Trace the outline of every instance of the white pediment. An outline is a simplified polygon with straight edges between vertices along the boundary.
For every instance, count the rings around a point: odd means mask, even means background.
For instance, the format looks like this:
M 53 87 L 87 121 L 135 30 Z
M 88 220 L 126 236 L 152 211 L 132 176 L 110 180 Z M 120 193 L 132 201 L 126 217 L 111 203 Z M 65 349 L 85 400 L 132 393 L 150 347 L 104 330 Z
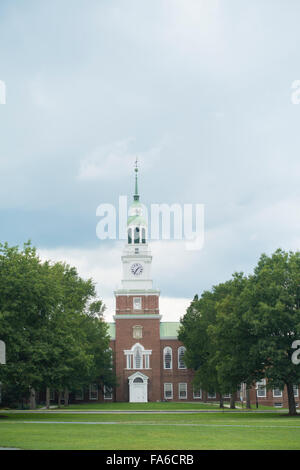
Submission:
M 141 372 L 138 371 L 136 372 L 130 376 L 128 377 L 129 383 L 132 383 L 136 378 L 140 378 L 142 379 L 145 384 L 145 382 L 147 383 L 149 379 L 146 375 L 141 373 Z

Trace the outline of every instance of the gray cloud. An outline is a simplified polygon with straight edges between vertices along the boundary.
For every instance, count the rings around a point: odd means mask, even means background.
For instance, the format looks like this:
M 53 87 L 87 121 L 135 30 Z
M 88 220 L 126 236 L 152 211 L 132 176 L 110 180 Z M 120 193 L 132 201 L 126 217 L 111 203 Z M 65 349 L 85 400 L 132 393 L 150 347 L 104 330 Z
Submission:
M 16 244 L 30 237 L 40 249 L 53 250 L 63 246 L 67 250 L 97 249 L 95 209 L 102 202 L 117 203 L 119 195 L 133 193 L 132 167 L 136 154 L 141 156 L 140 191 L 144 203 L 205 203 L 205 245 L 201 252 L 187 252 L 179 246 L 163 244 L 157 255 L 160 260 L 154 269 L 155 276 L 166 297 L 188 298 L 202 289 L 227 278 L 236 270 L 250 271 L 262 251 L 269 252 L 279 246 L 289 249 L 299 249 L 299 132 L 300 106 L 291 105 L 291 83 L 299 77 L 299 3 L 291 0 L 287 9 L 281 0 L 256 0 L 246 4 L 237 0 L 163 0 L 122 2 L 118 0 L 112 2 L 79 0 L 43 2 L 32 0 L 17 4 L 3 0 L 0 9 L 0 77 L 7 85 L 7 103 L 0 106 L 0 207 L 1 239 Z

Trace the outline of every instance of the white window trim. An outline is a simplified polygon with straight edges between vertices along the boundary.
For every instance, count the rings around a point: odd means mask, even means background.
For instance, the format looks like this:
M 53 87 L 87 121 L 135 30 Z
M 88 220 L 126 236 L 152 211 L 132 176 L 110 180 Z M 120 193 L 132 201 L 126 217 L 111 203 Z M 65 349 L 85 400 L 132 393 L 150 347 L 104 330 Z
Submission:
M 279 398 L 283 396 L 283 394 L 282 390 L 279 389 L 280 388 L 275 388 L 274 390 L 274 387 L 272 391 L 273 395 L 273 398 Z M 274 392 L 279 390 L 280 392 L 279 396 L 278 394 L 274 394 L 276 393 Z
M 207 399 L 216 399 L 216 392 L 211 392 L 213 393 L 208 392 L 207 395 Z M 210 395 L 212 396 L 209 396 Z
M 280 402 L 281 403 L 274 403 L 274 407 L 277 408 L 282 408 L 283 406 L 284 405 Z
M 178 349 L 178 369 L 181 370 L 187 369 L 186 365 L 183 366 L 185 367 L 181 367 L 180 364 L 180 351 L 183 350 L 184 350 L 184 354 L 186 352 L 186 348 L 184 346 L 180 346 Z
M 172 370 L 173 368 L 173 352 L 171 347 L 170 346 L 166 346 L 163 351 L 163 362 L 164 370 Z M 166 351 L 169 350 L 170 350 L 171 358 L 170 362 L 170 366 L 169 368 L 165 367 L 166 363 L 165 362 Z
M 202 391 L 201 387 L 200 389 L 194 389 L 193 387 L 193 399 L 202 399 Z M 195 392 L 198 392 L 199 394 L 199 396 L 197 396 L 196 397 Z
M 187 398 L 187 383 L 179 383 L 178 386 L 178 398 L 184 400 L 188 399 Z M 186 386 L 184 387 L 185 391 L 185 395 L 184 397 L 180 396 L 180 386 L 182 385 Z
M 171 383 L 164 383 L 164 398 L 168 400 L 169 399 L 173 399 L 173 384 Z M 170 389 L 171 395 L 172 396 L 166 397 L 166 386 L 169 385 L 170 385 Z
M 151 368 L 150 365 L 150 355 L 152 355 L 152 350 L 145 350 L 143 346 L 139 343 L 137 343 L 132 346 L 131 350 L 124 350 L 124 354 L 126 357 L 126 369 L 141 370 L 147 370 Z M 138 346 L 141 350 L 142 358 L 141 367 L 137 368 L 136 366 L 135 359 L 135 351 Z
M 298 385 L 293 385 L 293 390 L 294 396 L 295 398 L 299 397 L 299 389 Z M 295 393 L 296 390 L 296 395 Z
M 99 393 L 98 386 L 97 384 L 90 384 L 89 389 L 89 399 L 92 400 L 98 400 Z M 96 397 L 92 397 L 91 395 L 92 391 L 92 386 L 95 385 L 97 386 L 97 391 L 96 389 L 97 395 Z M 95 393 L 95 391 L 92 392 Z
M 142 339 L 143 337 L 143 326 L 139 325 L 136 325 L 132 327 L 133 331 L 133 338 L 136 339 Z
M 136 310 L 141 310 L 142 308 L 142 298 L 140 297 L 134 297 L 133 300 L 133 309 Z M 135 304 L 136 301 L 139 301 L 139 307 L 136 307 Z
M 113 392 L 112 387 L 107 387 L 105 384 L 104 387 L 103 394 L 104 400 L 112 400 L 113 398 Z M 111 395 L 112 396 L 108 397 L 105 396 L 107 389 L 110 389 Z
M 256 383 L 256 392 L 257 398 L 266 398 L 267 394 L 266 387 L 266 379 L 264 379 Z M 264 394 L 258 394 L 259 391 L 264 391 Z M 260 387 L 262 388 L 259 388 Z

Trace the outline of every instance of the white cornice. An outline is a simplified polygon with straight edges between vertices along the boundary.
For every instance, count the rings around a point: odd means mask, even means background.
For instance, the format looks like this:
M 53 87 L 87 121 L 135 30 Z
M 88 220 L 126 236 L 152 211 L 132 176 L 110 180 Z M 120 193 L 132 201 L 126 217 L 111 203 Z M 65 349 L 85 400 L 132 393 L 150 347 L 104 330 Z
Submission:
M 155 295 L 159 296 L 160 295 L 160 291 L 156 289 L 118 289 L 114 291 L 114 295 L 128 295 L 126 296 L 135 295 L 145 295 L 143 296 Z
M 156 314 L 142 314 L 138 315 L 134 314 L 119 314 L 113 316 L 113 320 L 120 319 L 159 319 L 159 321 L 162 317 L 162 315 Z

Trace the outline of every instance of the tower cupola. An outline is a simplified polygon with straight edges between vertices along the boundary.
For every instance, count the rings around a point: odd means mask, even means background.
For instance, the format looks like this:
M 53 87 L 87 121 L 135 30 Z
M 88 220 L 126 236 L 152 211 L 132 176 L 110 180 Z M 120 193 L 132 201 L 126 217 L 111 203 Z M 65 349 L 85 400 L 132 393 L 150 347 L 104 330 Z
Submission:
M 147 236 L 147 222 L 144 213 L 143 205 L 141 203 L 139 199 L 140 197 L 138 193 L 138 162 L 136 159 L 135 166 L 135 192 L 133 197 L 133 201 L 129 208 L 129 213 L 127 223 L 128 245 L 136 244 L 146 244 Z

